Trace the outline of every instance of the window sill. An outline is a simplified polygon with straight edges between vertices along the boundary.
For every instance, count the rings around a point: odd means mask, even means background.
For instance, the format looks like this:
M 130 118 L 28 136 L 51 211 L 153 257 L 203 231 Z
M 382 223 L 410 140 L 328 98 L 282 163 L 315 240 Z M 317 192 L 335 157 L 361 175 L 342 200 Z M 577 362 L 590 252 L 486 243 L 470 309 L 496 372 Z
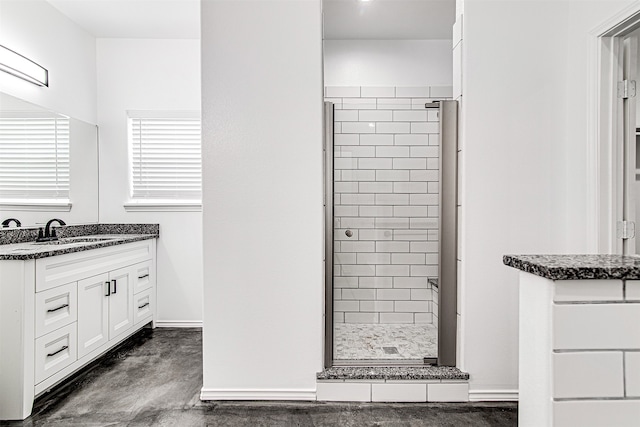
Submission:
M 147 201 L 141 202 L 135 201 L 137 202 L 129 202 L 124 204 L 125 211 L 130 212 L 202 212 L 202 206 L 201 202 L 185 202 L 173 201 L 169 202 Z
M 0 201 L 0 209 L 8 211 L 38 211 L 61 212 L 67 212 L 71 211 L 72 204 L 69 200 L 63 201 L 39 200 L 32 200 L 26 201 Z

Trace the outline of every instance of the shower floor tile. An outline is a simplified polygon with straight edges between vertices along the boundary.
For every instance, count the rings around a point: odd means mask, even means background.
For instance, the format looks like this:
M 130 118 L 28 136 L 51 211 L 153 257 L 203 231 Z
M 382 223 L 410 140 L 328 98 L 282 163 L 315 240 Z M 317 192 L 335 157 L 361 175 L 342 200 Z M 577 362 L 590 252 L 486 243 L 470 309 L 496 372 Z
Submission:
M 336 360 L 411 360 L 437 356 L 437 328 L 432 324 L 362 324 L 336 323 L 334 330 L 334 352 Z

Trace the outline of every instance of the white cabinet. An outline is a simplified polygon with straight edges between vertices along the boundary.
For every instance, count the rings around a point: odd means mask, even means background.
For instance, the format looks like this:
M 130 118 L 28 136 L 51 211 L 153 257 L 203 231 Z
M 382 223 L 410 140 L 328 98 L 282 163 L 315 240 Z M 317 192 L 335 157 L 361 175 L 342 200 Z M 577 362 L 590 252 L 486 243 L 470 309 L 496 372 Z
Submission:
M 151 261 L 147 261 L 135 265 L 133 269 L 133 274 L 132 278 L 134 282 L 134 294 L 136 294 L 147 289 L 151 288 L 153 283 L 155 283 L 155 272 Z
M 76 321 L 77 319 L 77 283 L 73 282 L 42 292 L 36 293 L 36 311 L 35 315 L 36 327 L 36 337 L 40 337 L 44 335 Z
M 76 324 L 73 323 L 37 339 L 35 345 L 35 381 L 40 382 L 70 365 L 77 360 L 77 349 Z
M 113 339 L 133 326 L 134 322 L 133 311 L 133 267 L 127 267 L 109 273 L 110 288 L 108 293 L 109 309 L 109 338 Z
M 153 305 L 152 300 L 152 290 L 150 287 L 149 289 L 142 291 L 134 296 L 134 323 L 138 324 L 148 317 L 152 312 Z
M 78 281 L 78 301 L 79 306 L 78 321 L 78 336 L 80 356 L 84 356 L 102 345 L 124 333 L 134 326 L 134 285 L 136 281 L 138 272 L 141 268 L 148 272 L 151 262 L 144 262 Z M 152 312 L 148 310 L 145 317 L 151 316 Z
M 95 359 L 154 319 L 155 306 L 155 238 L 141 241 L 33 260 L 0 260 L 0 376 L 0 420 L 23 419 L 30 415 L 34 397 L 50 388 Z
M 110 285 L 108 272 L 103 274 L 78 281 L 78 346 L 79 356 L 82 357 L 103 346 L 109 339 L 109 323 L 108 292 Z

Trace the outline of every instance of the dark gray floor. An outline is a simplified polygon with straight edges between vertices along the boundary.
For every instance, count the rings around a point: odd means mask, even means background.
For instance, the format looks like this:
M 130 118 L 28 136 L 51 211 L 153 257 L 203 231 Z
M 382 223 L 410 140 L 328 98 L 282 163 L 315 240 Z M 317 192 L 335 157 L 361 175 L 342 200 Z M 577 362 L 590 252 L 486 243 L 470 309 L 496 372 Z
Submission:
M 517 426 L 517 405 L 512 403 L 470 404 L 386 404 L 267 402 L 200 402 L 198 397 L 202 381 L 201 331 L 192 329 L 145 329 L 132 339 L 68 382 L 37 401 L 32 416 L 23 422 L 0 422 L 4 426 L 244 426 L 481 426 Z

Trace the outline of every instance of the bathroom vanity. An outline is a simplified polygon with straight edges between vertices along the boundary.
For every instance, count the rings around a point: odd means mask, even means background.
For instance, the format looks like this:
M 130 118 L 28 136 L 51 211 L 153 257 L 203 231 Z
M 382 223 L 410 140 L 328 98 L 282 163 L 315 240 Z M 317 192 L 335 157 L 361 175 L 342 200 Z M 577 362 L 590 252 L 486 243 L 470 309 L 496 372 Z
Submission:
M 0 420 L 23 419 L 30 415 L 35 397 L 45 392 L 125 339 L 155 319 L 156 239 L 159 235 L 158 225 L 93 225 L 62 229 L 60 241 L 40 244 L 25 240 L 18 230 L 13 232 L 21 242 L 8 243 L 6 236 L 0 245 Z
M 506 255 L 503 260 L 504 264 L 519 270 L 519 425 L 538 427 L 548 426 L 565 427 L 638 426 L 640 418 L 640 256 L 596 255 Z

